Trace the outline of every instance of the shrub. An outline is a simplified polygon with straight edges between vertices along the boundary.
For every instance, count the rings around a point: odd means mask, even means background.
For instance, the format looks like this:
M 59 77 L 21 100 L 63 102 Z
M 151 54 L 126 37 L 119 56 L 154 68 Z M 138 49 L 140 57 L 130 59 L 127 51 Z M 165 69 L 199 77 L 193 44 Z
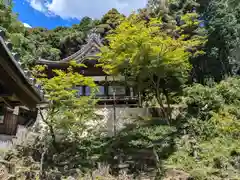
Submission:
M 225 103 L 225 99 L 219 94 L 216 88 L 212 88 L 207 86 L 204 86 L 200 84 L 195 84 L 195 85 L 188 87 L 184 89 L 183 103 L 185 103 L 187 105 L 189 114 L 202 119 L 208 119 L 211 114 L 212 111 L 218 111 L 219 108 Z
M 178 168 L 190 173 L 194 177 L 197 179 L 239 179 L 240 177 L 239 161 L 240 157 L 240 142 L 236 139 L 229 138 L 225 137 L 224 138 L 220 137 L 214 138 L 209 141 L 205 141 L 199 142 L 184 137 L 178 141 L 177 147 L 177 151 L 165 162 L 165 166 L 169 168 Z
M 166 160 L 164 164 L 166 168 L 176 168 L 181 169 L 189 173 L 196 179 L 240 179 L 240 170 L 239 166 L 240 162 L 240 141 L 238 140 L 240 136 L 240 78 L 229 78 L 221 82 L 210 87 L 197 84 L 184 89 L 184 94 L 183 101 L 187 106 L 183 123 L 182 122 L 180 130 L 184 132 L 184 136 L 179 136 L 179 138 L 175 139 L 176 151 Z

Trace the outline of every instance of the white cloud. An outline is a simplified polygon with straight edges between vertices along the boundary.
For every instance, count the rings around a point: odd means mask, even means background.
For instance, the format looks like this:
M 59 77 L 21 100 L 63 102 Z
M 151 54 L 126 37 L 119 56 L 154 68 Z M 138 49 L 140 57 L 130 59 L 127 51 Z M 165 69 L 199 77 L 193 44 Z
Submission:
M 29 24 L 25 23 L 22 24 L 27 28 L 32 28 Z
M 44 0 L 28 0 L 31 6 L 35 9 L 39 11 L 44 12 L 46 10 Z
M 43 12 L 47 14 L 53 14 L 61 17 L 65 19 L 74 18 L 80 19 L 85 16 L 88 16 L 92 18 L 99 18 L 112 8 L 116 8 L 117 9 L 122 13 L 127 15 L 131 13 L 132 11 L 136 10 L 145 6 L 147 2 L 147 0 L 50 0 L 27 0 L 33 8 L 39 11 Z

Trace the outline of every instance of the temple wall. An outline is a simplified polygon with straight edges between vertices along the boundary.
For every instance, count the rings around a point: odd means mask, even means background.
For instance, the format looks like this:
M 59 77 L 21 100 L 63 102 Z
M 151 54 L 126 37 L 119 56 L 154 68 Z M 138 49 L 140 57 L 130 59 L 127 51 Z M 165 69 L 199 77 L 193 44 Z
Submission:
M 15 136 L 6 135 L 0 134 L 0 155 L 1 153 L 0 157 L 1 159 L 1 155 L 2 155 L 14 145 L 12 144 L 17 144 L 23 142 L 26 138 L 28 134 L 29 136 L 29 130 L 25 127 L 21 125 L 18 125 L 17 132 Z
M 120 107 L 116 107 L 115 113 L 116 115 L 116 119 L 114 116 L 114 109 L 112 106 L 109 106 L 105 107 L 96 109 L 98 110 L 95 112 L 103 117 L 101 120 L 102 122 L 105 126 L 104 128 L 107 130 L 107 134 L 111 136 L 112 135 L 114 134 L 114 128 L 117 132 L 118 131 L 125 127 L 125 124 L 128 124 L 134 121 L 136 118 L 141 117 L 145 117 L 150 115 L 149 109 L 147 108 L 138 108 Z M 114 127 L 115 125 L 115 129 Z
M 122 129 L 126 123 L 130 123 L 139 116 L 142 117 L 150 116 L 150 110 L 147 108 L 131 108 L 124 105 L 122 106 L 117 106 L 116 109 L 116 120 L 114 120 L 114 109 L 112 105 L 107 105 L 109 106 L 104 106 L 96 108 L 96 112 L 95 113 L 100 116 L 99 117 L 98 119 L 94 120 L 89 119 L 86 123 L 89 127 L 95 129 L 93 130 L 98 130 L 106 132 L 110 136 L 114 134 L 114 123 L 117 131 L 118 131 Z M 40 114 L 37 119 L 37 120 L 35 124 L 38 128 L 43 130 L 47 126 L 42 122 Z M 42 112 L 45 117 L 46 115 L 46 111 L 43 110 Z M 87 133 L 86 135 L 85 132 L 83 136 L 87 136 Z
M 99 119 L 95 120 L 89 120 L 87 123 L 89 126 L 101 130 L 105 130 L 103 131 L 107 133 L 107 135 L 112 136 L 114 133 L 114 128 L 117 132 L 118 131 L 122 129 L 126 123 L 130 123 L 136 118 L 139 116 L 143 117 L 146 116 L 150 116 L 149 109 L 145 108 L 138 108 L 120 107 L 116 107 L 116 120 L 114 120 L 114 110 L 113 106 L 108 106 L 104 107 L 101 107 L 97 108 L 96 112 L 100 117 Z M 2 151 L 5 151 L 9 149 L 14 145 L 12 144 L 16 144 L 23 143 L 27 138 L 29 141 L 29 138 L 33 133 L 27 128 L 23 126 L 19 125 L 18 124 L 17 132 L 16 136 L 0 135 L 0 154 L 2 154 Z M 46 126 L 42 121 L 40 114 L 38 114 L 37 119 L 33 127 L 34 128 L 38 129 L 38 132 L 43 132 Z M 46 116 L 46 111 L 43 110 L 43 115 Z M 116 128 L 113 127 L 115 123 Z M 82 136 L 89 136 L 86 134 Z
M 2 154 L 3 155 L 5 151 L 6 151 L 12 148 L 14 146 L 12 145 L 22 144 L 27 141 L 34 141 L 34 136 L 35 138 L 36 133 L 33 133 L 32 129 L 42 127 L 39 124 L 40 121 L 41 123 L 41 119 L 39 115 L 34 125 L 30 128 L 28 128 L 22 125 L 18 125 L 17 128 L 16 135 L 13 136 L 9 135 L 0 134 L 0 159 Z

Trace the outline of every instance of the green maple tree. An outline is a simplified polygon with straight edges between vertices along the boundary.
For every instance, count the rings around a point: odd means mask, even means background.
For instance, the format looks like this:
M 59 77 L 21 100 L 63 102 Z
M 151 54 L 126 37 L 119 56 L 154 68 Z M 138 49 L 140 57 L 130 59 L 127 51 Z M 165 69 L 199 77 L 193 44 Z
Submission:
M 100 54 L 100 61 L 105 71 L 111 74 L 116 74 L 121 73 L 134 80 L 139 91 L 146 89 L 151 89 L 160 106 L 164 110 L 164 105 L 162 95 L 165 95 L 169 105 L 169 93 L 172 92 L 181 86 L 187 79 L 191 66 L 189 62 L 189 58 L 196 55 L 203 53 L 195 48 L 205 42 L 203 39 L 198 37 L 191 37 L 183 33 L 177 38 L 167 33 L 162 27 L 162 21 L 156 18 L 152 18 L 147 24 L 145 20 L 138 19 L 138 16 L 133 14 L 119 25 L 114 32 L 106 37 L 109 42 L 109 46 L 103 47 Z M 170 113 L 165 113 L 170 121 Z M 176 31 L 181 31 L 181 28 L 176 28 Z M 193 51 L 189 51 L 190 48 Z
M 74 72 L 74 67 L 79 66 L 83 66 L 72 62 L 66 71 L 57 69 L 53 70 L 55 77 L 48 79 L 45 73 L 46 66 L 36 66 L 34 69 L 35 75 L 45 91 L 46 97 L 48 104 L 45 115 L 40 111 L 43 122 L 45 122 L 49 129 L 52 139 L 52 143 L 57 150 L 56 134 L 64 134 L 65 137 L 70 139 L 73 138 L 79 138 L 86 129 L 86 121 L 90 120 L 94 118 L 94 106 L 96 102 L 93 97 L 96 90 L 96 86 L 92 78 L 88 77 L 85 77 L 77 72 Z M 77 96 L 77 86 L 89 86 L 92 90 L 91 96 Z

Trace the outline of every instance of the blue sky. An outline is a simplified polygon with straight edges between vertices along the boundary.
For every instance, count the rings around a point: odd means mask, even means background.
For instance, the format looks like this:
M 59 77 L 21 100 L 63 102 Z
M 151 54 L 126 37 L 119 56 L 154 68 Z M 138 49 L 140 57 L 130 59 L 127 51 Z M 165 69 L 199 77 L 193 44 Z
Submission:
M 82 17 L 87 16 L 92 17 L 90 18 L 98 19 L 109 10 L 112 8 L 116 8 L 123 14 L 127 15 L 133 11 L 143 7 L 146 5 L 147 0 L 13 0 L 14 6 L 14 12 L 18 13 L 20 21 L 29 25 L 32 27 L 44 27 L 50 29 L 59 26 L 70 26 L 73 24 L 79 23 Z

